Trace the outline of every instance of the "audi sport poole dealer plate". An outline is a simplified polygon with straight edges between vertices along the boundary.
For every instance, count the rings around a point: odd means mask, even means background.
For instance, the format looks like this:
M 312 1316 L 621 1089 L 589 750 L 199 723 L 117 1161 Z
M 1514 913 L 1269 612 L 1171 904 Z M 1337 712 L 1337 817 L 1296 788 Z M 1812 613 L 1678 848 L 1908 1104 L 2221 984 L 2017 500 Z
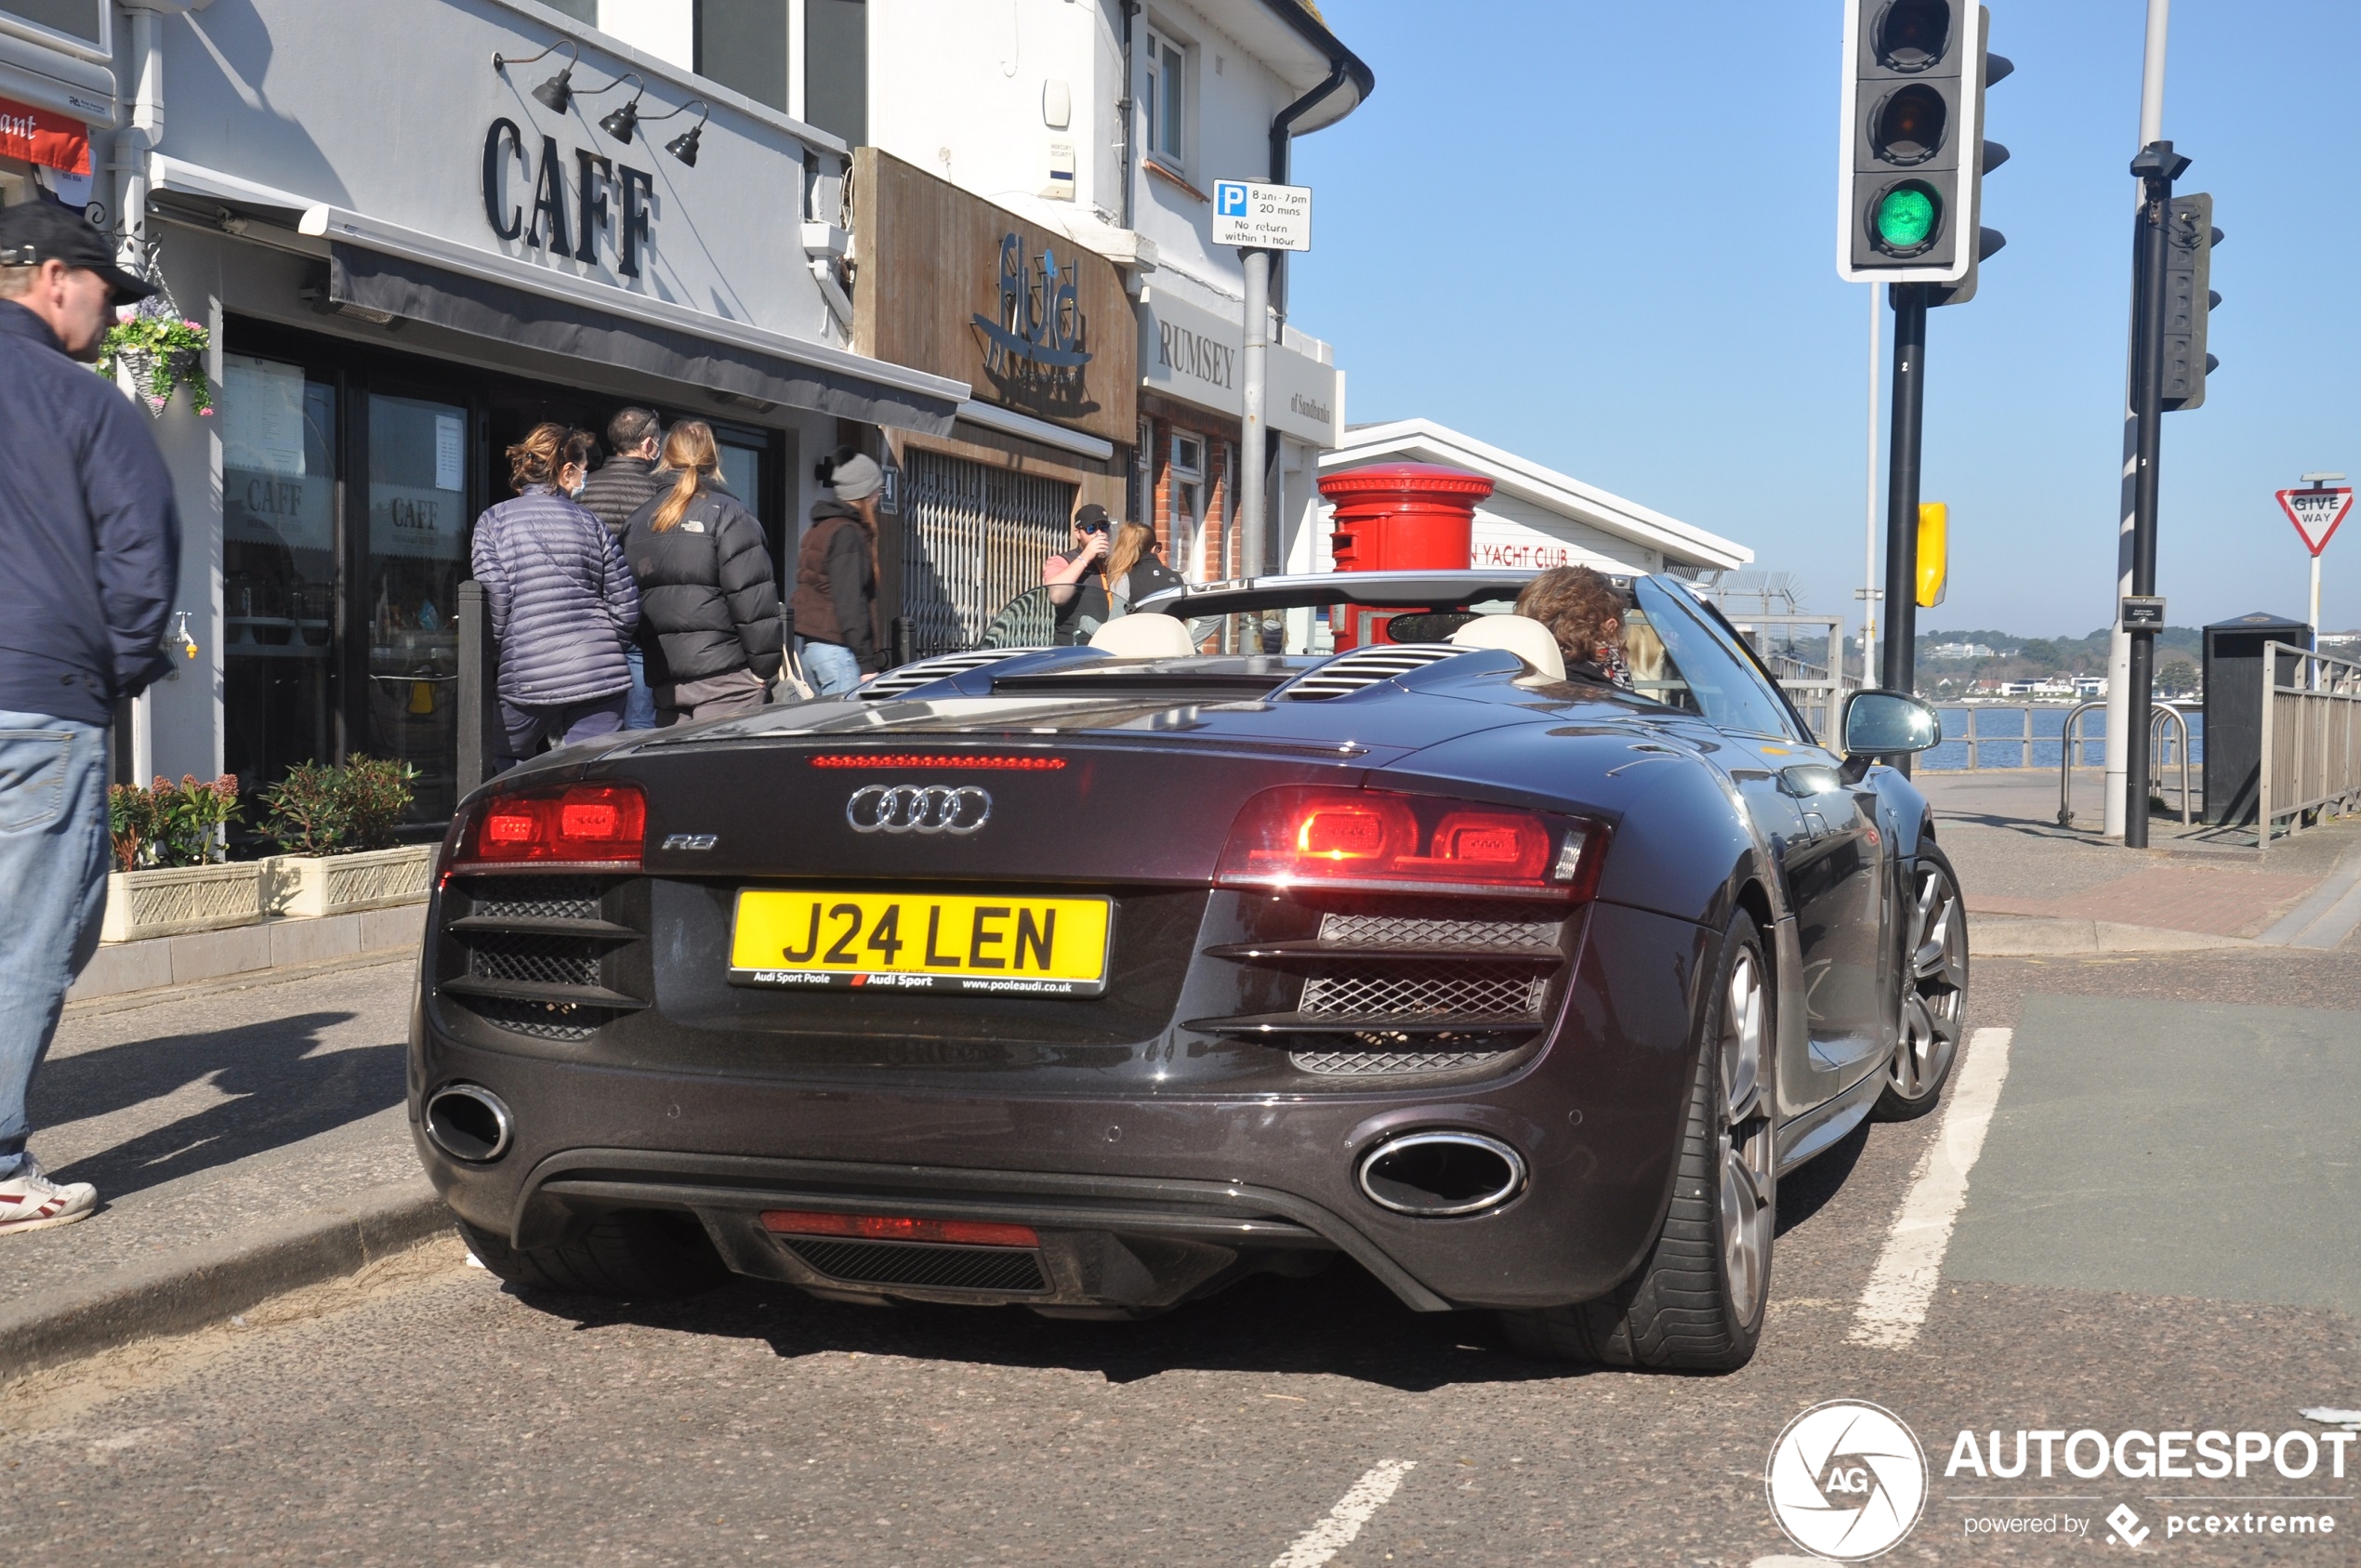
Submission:
M 1069 996 L 1094 996 L 1104 992 L 1112 900 L 1100 897 L 972 896 L 748 889 L 739 891 L 734 916 L 729 979 L 734 983 L 771 987 L 873 987 L 900 990 Z

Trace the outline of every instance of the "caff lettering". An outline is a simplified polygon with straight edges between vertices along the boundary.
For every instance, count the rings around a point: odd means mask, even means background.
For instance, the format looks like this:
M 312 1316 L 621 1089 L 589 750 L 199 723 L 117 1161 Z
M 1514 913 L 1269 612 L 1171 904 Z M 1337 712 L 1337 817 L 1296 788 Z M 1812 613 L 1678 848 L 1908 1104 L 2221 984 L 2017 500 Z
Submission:
M 556 137 L 542 135 L 536 157 L 516 123 L 505 117 L 493 120 L 484 140 L 481 177 L 484 215 L 496 238 L 545 252 L 550 257 L 597 266 L 604 252 L 613 255 L 614 271 L 623 278 L 640 278 L 646 253 L 652 248 L 655 199 L 653 175 L 587 149 L 574 149 L 571 169 Z

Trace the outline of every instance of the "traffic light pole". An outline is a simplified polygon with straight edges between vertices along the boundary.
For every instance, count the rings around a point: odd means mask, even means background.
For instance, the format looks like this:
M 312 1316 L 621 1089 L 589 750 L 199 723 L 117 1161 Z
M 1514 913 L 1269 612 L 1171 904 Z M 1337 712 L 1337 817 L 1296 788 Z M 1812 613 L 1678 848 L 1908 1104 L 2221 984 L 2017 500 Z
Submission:
M 2142 180 L 2143 196 L 2138 233 L 2138 351 L 2133 410 L 2137 425 L 2133 471 L 2132 594 L 2139 598 L 2156 594 L 2158 468 L 2165 375 L 2164 342 L 2167 313 L 2167 231 L 2174 180 L 2190 162 L 2173 152 L 2170 141 L 2157 140 L 2143 148 L 2131 164 L 2131 173 Z M 2124 842 L 2130 849 L 2148 846 L 2150 737 L 2155 631 L 2151 626 L 2130 627 L 2130 696 L 2123 748 L 2126 770 Z
M 1918 527 L 1920 488 L 1925 332 L 1928 308 L 1927 285 L 1919 283 L 1889 284 L 1894 315 L 1893 356 L 1887 513 L 1887 553 L 1884 595 L 1884 637 L 1881 684 L 1889 689 L 1909 693 L 1915 690 L 1915 626 Z M 1910 771 L 1908 757 L 1894 759 L 1903 773 Z

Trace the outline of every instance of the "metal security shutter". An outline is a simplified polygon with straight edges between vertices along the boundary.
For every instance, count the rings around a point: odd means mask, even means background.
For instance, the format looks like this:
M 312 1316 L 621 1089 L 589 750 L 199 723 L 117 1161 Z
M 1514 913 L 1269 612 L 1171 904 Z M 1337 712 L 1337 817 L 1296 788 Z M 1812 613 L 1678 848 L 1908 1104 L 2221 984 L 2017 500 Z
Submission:
M 915 621 L 916 655 L 922 657 L 976 646 L 988 624 L 1010 600 L 1040 585 L 1044 560 L 1068 547 L 1076 487 L 1055 481 L 1015 474 L 933 452 L 914 449 L 906 454 L 902 504 L 904 612 Z

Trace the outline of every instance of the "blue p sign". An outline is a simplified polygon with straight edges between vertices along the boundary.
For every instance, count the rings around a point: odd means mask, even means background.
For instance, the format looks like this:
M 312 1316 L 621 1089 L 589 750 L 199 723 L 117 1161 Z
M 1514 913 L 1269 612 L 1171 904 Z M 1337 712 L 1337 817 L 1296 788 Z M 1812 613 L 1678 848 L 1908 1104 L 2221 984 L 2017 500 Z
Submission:
M 1246 182 L 1223 180 L 1215 183 L 1215 208 L 1217 216 L 1227 217 L 1245 217 L 1248 213 Z

